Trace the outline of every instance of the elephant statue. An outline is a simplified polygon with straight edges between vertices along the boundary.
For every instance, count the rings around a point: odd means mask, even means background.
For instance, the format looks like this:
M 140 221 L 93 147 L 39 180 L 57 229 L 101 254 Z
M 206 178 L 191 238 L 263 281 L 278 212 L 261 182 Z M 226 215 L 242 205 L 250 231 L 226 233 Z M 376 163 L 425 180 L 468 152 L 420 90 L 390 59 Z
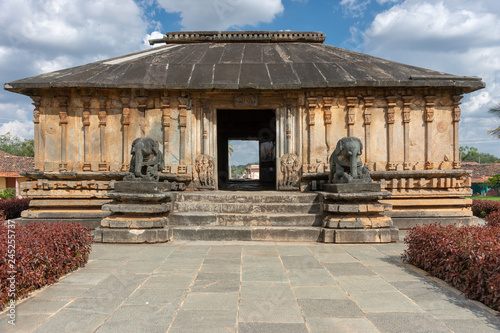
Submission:
M 125 180 L 159 181 L 159 174 L 158 172 L 164 168 L 163 156 L 159 148 L 158 142 L 150 138 L 138 138 L 133 141 L 131 149 L 132 157 L 130 163 L 129 176 L 125 177 Z
M 356 137 L 344 137 L 338 141 L 335 149 L 330 158 L 330 168 L 329 183 L 347 183 L 351 182 L 355 179 L 362 182 L 372 182 L 371 178 L 369 174 L 369 170 L 368 166 L 363 166 L 363 161 L 358 157 L 362 154 L 363 146 L 361 140 Z

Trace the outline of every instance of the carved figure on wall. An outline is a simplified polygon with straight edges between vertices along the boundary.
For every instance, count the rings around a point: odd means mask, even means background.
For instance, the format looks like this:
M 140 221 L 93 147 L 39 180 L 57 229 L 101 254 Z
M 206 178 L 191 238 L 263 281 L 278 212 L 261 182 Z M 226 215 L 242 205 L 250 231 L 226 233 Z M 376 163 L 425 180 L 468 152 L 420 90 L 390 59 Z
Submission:
M 195 161 L 195 170 L 198 175 L 198 180 L 201 187 L 215 187 L 214 168 L 215 170 L 213 159 L 210 155 L 201 154 L 203 155 L 198 155 Z
M 344 137 L 338 141 L 335 149 L 330 158 L 330 171 L 329 182 L 332 183 L 367 182 L 372 182 L 370 175 L 370 171 L 368 166 L 363 166 L 363 161 L 358 157 L 362 154 L 363 146 L 361 140 L 356 137 Z
M 124 178 L 124 180 L 160 181 L 158 172 L 164 168 L 163 156 L 159 148 L 159 145 L 157 141 L 150 138 L 138 138 L 133 141 L 131 149 L 132 157 L 130 163 L 129 175 Z
M 294 154 L 285 154 L 280 158 L 281 174 L 282 178 L 279 182 L 279 188 L 284 190 L 289 189 L 298 189 L 299 171 L 301 167 L 299 163 L 299 157 Z

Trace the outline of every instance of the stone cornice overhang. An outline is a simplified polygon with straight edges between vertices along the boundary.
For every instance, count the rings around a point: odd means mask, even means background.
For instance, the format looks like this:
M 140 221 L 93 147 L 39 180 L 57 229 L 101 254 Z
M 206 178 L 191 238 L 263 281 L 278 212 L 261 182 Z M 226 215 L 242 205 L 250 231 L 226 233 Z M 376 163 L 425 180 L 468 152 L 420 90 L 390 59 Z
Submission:
M 202 91 L 219 90 L 271 90 L 275 91 L 334 88 L 457 88 L 456 93 L 467 93 L 486 87 L 480 78 L 453 75 L 399 63 L 323 44 L 324 37 L 321 33 L 245 32 L 196 32 L 192 33 L 169 33 L 161 41 L 167 45 L 127 55 L 11 82 L 5 84 L 3 89 L 28 95 L 34 95 L 37 89 L 70 88 L 136 89 L 192 90 Z

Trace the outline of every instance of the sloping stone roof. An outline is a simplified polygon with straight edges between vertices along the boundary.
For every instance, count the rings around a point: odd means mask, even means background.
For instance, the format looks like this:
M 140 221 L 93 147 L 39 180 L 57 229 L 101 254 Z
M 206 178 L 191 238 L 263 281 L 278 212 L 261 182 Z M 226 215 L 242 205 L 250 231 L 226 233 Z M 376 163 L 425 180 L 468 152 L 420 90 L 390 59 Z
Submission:
M 486 181 L 494 175 L 500 174 L 500 163 L 482 164 L 475 162 L 461 162 L 462 168 L 468 170 L 472 170 L 472 183 L 482 183 Z
M 1 151 L 0 152 L 0 177 L 20 177 L 19 173 L 25 171 L 34 171 L 34 157 L 21 157 L 17 156 Z
M 6 90 L 30 94 L 25 89 L 63 87 L 138 88 L 161 89 L 250 89 L 271 90 L 338 87 L 460 87 L 464 93 L 480 89 L 485 86 L 480 78 L 457 76 L 395 62 L 324 44 L 324 34 L 315 32 L 175 32 L 167 34 L 164 38 L 150 41 L 153 43 L 166 43 L 166 45 L 127 55 L 11 82 L 4 85 Z

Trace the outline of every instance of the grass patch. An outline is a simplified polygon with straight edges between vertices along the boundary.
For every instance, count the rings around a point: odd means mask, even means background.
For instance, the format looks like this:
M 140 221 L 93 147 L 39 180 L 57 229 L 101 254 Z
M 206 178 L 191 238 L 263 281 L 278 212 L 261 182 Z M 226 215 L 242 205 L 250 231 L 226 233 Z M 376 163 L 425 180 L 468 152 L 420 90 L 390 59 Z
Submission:
M 483 200 L 500 201 L 500 196 L 484 196 L 474 195 L 469 198 Z

